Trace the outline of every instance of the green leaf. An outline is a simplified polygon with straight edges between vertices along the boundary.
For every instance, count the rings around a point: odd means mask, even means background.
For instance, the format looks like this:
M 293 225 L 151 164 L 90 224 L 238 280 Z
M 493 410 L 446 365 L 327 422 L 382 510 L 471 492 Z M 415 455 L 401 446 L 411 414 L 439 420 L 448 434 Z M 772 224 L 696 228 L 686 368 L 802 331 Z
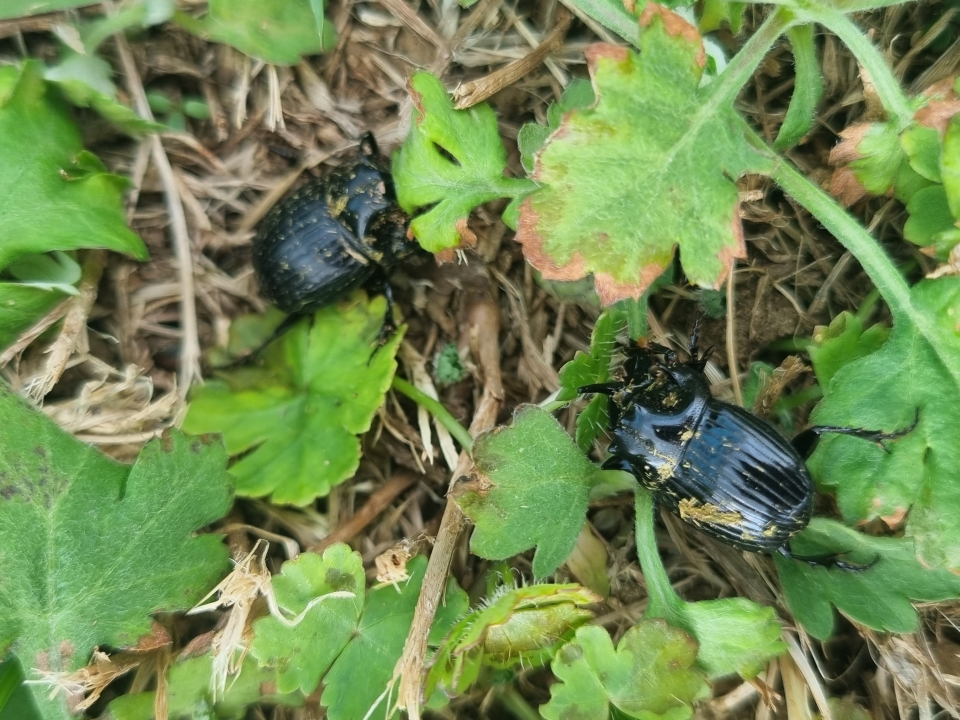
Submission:
M 8 282 L 0 282 L 0 349 L 4 349 L 10 345 L 26 330 L 33 326 L 36 321 L 43 317 L 66 298 L 62 292 Z
M 935 129 L 920 125 L 913 125 L 901 134 L 900 141 L 909 163 L 913 170 L 926 179 L 932 182 L 941 183 L 940 161 L 942 146 L 939 132 Z
M 842 553 L 847 561 L 870 566 L 857 572 L 843 572 L 774 556 L 791 613 L 812 636 L 825 640 L 831 636 L 835 627 L 833 605 L 851 619 L 878 631 L 908 633 L 916 631 L 918 623 L 917 613 L 910 601 L 936 601 L 960 597 L 960 577 L 950 571 L 925 569 L 918 561 L 913 541 L 905 538 L 871 537 L 827 519 L 814 518 L 806 530 L 791 539 L 791 550 L 800 557 Z
M 221 379 L 196 389 L 184 423 L 184 430 L 195 433 L 222 432 L 230 456 L 244 454 L 230 469 L 237 479 L 237 494 L 244 496 L 271 496 L 271 502 L 307 505 L 356 473 L 360 457 L 359 434 L 367 431 L 390 386 L 396 368 L 395 353 L 404 333 L 400 331 L 374 353 L 387 303 L 382 296 L 369 301 L 361 291 L 344 302 L 317 311 L 312 323 L 302 322 L 285 334 L 265 352 L 266 366 L 224 372 Z
M 90 0 L 5 0 L 0 7 L 0 20 L 22 17 L 37 14 L 47 13 L 67 9 L 99 4 Z
M 551 104 L 548 109 L 546 126 L 535 123 L 527 123 L 520 129 L 517 139 L 518 148 L 521 153 L 521 161 L 525 170 L 531 174 L 535 168 L 535 156 L 551 133 L 557 130 L 565 114 L 576 109 L 586 108 L 593 105 L 596 100 L 594 91 L 590 82 L 580 77 L 572 81 L 564 91 L 559 102 Z
M 825 386 L 830 384 L 838 371 L 844 366 L 856 360 L 867 356 L 878 350 L 889 339 L 890 329 L 880 324 L 875 324 L 865 330 L 861 319 L 849 312 L 842 312 L 831 323 L 829 327 L 817 327 L 813 337 L 813 344 L 807 348 L 819 383 Z
M 304 56 L 316 54 L 330 49 L 335 45 L 337 38 L 333 23 L 323 23 L 322 35 L 318 33 L 318 22 L 313 9 L 316 0 L 209 0 L 209 14 L 199 22 L 183 13 L 175 14 L 175 20 L 191 32 L 212 41 L 228 44 L 248 55 L 274 65 L 295 65 Z
M 767 662 L 785 651 L 786 647 L 780 638 L 780 627 L 772 608 L 764 607 L 744 598 L 732 598 L 686 603 L 674 591 L 658 553 L 654 528 L 652 497 L 647 490 L 637 487 L 636 492 L 636 540 L 638 553 L 649 595 L 649 605 L 645 617 L 664 618 L 669 624 L 687 631 L 699 642 L 697 664 L 712 678 L 737 673 L 744 677 L 753 677 L 763 669 Z
M 33 699 L 31 691 L 28 685 L 24 684 L 25 679 L 21 665 L 18 659 L 11 655 L 0 663 L 0 720 L 43 720 Z
M 805 24 L 792 27 L 787 31 L 793 50 L 795 69 L 795 88 L 786 115 L 774 143 L 774 148 L 783 151 L 796 145 L 814 126 L 815 114 L 823 93 L 823 80 L 816 54 L 813 24 Z
M 591 591 L 576 584 L 539 584 L 525 587 L 501 587 L 492 598 L 484 602 L 482 606 L 461 618 L 445 638 L 430 662 L 430 667 L 425 684 L 424 697 L 430 698 L 438 686 L 442 686 L 448 695 L 461 695 L 475 679 L 483 666 L 505 669 L 517 666 L 526 667 L 542 665 L 551 658 L 559 645 L 571 636 L 575 629 L 593 618 L 593 613 L 580 606 L 601 602 L 602 598 Z
M 702 673 L 693 667 L 697 652 L 697 643 L 683 631 L 670 627 L 664 620 L 644 619 L 626 631 L 615 650 L 609 634 L 604 628 L 593 626 L 578 629 L 574 640 L 562 647 L 551 666 L 560 682 L 551 686 L 551 701 L 539 709 L 546 720 L 606 720 L 611 717 L 639 718 L 643 720 L 685 720 L 693 715 L 692 703 L 709 695 L 709 688 Z
M 729 24 L 730 32 L 735 35 L 740 33 L 746 3 L 727 0 L 705 0 L 703 5 L 698 24 L 699 31 L 705 34 L 720 29 L 724 23 Z M 797 74 L 799 77 L 800 71 L 798 66 Z
M 71 103 L 79 107 L 90 107 L 107 120 L 126 132 L 134 135 L 158 131 L 164 128 L 160 125 L 141 118 L 130 108 L 117 101 L 117 90 L 111 79 L 112 69 L 107 61 L 94 54 L 82 55 L 70 53 L 56 65 L 48 68 L 44 72 L 45 79 L 57 86 Z
M 80 279 L 82 273 L 80 265 L 68 255 L 59 251 L 47 254 L 23 255 L 12 263 L 6 269 L 7 273 L 24 285 L 45 290 L 55 290 L 62 293 L 72 295 L 80 295 L 75 285 Z
M 389 585 L 370 591 L 367 595 L 362 616 L 353 638 L 334 663 L 324 680 L 325 686 L 320 703 L 327 708 L 329 720 L 353 720 L 357 718 L 379 719 L 388 717 L 391 703 L 387 701 L 387 688 L 397 661 L 402 653 L 418 599 L 426 567 L 426 558 L 419 556 L 412 559 L 407 566 L 411 578 L 398 590 Z M 466 595 L 451 578 L 444 593 L 445 605 L 438 611 L 430 637 L 436 640 L 448 631 L 457 617 L 466 610 L 468 603 Z
M 541 186 L 523 202 L 517 238 L 524 246 L 524 256 L 548 279 L 575 279 L 593 272 L 598 293 L 605 306 L 623 298 L 637 298 L 670 264 L 679 245 L 684 272 L 692 283 L 716 288 L 726 276 L 735 258 L 745 256 L 735 180 L 745 173 L 765 171 L 771 163 L 748 146 L 732 105 L 710 102 L 715 82 L 701 88 L 704 58 L 702 42 L 672 35 L 657 12 L 640 38 L 641 53 L 610 45 L 592 45 L 587 49 L 588 65 L 598 100 L 595 108 L 575 111 L 567 115 L 539 153 L 534 178 Z M 684 21 L 661 9 L 671 20 L 671 27 L 680 27 Z
M 590 384 L 608 382 L 611 378 L 610 367 L 613 354 L 616 349 L 616 336 L 624 328 L 625 320 L 622 310 L 612 308 L 603 312 L 597 320 L 592 333 L 589 354 L 578 351 L 573 359 L 564 365 L 559 374 L 560 390 L 556 398 L 559 402 L 568 402 L 579 396 L 578 388 Z M 603 395 L 595 395 L 584 410 L 576 417 L 576 443 L 581 452 L 587 453 L 597 438 L 606 431 L 608 425 L 607 412 L 607 398 Z
M 194 534 L 227 512 L 231 498 L 223 448 L 173 432 L 146 445 L 133 467 L 118 464 L 59 429 L 53 422 L 0 385 L 0 425 L 7 428 L 0 452 L 0 656 L 9 647 L 29 668 L 62 671 L 83 667 L 95 646 L 127 647 L 150 630 L 151 613 L 187 609 L 221 577 L 229 557 L 220 536 Z M 67 717 L 63 698 L 52 700 L 39 688 L 34 695 L 46 718 Z
M 439 385 L 444 386 L 456 383 L 463 379 L 466 370 L 460 359 L 456 344 L 452 343 L 447 343 L 436 357 L 435 366 L 435 374 L 434 378 Z
M 10 66 L 0 68 L 0 195 L 3 204 L 0 210 L 0 270 L 23 254 L 86 248 L 104 248 L 128 254 L 138 259 L 146 259 L 147 253 L 142 241 L 126 227 L 121 197 L 128 184 L 125 179 L 108 173 L 95 157 L 83 150 L 79 131 L 64 108 L 50 96 L 36 63 L 28 61 L 21 70 Z
M 919 412 L 919 421 L 913 432 L 887 444 L 888 452 L 876 444 L 861 439 L 835 435 L 825 435 L 808 464 L 819 486 L 836 492 L 837 503 L 846 523 L 855 524 L 882 517 L 894 528 L 905 524 L 905 536 L 914 540 L 919 561 L 928 568 L 960 569 L 960 529 L 954 509 L 960 505 L 960 487 L 954 482 L 955 468 L 960 467 L 960 447 L 955 440 L 960 432 L 960 408 L 954 399 L 960 391 L 950 369 L 960 367 L 960 339 L 956 318 L 960 316 L 960 277 L 919 282 L 911 291 L 911 304 L 930 321 L 924 335 L 904 317 L 897 319 L 886 343 L 868 355 L 852 359 L 830 374 L 829 382 L 819 379 L 825 397 L 812 414 L 812 423 L 892 431 L 909 427 Z M 832 332 L 821 345 L 822 351 L 833 351 L 834 342 L 863 347 L 855 327 L 837 339 Z M 844 353 L 833 353 L 841 360 Z
M 912 134 L 910 127 L 904 132 L 905 141 L 901 142 L 897 122 L 891 121 L 879 123 L 863 123 L 851 126 L 841 133 L 843 140 L 832 152 L 831 161 L 842 166 L 846 164 L 860 190 L 843 185 L 838 188 L 835 175 L 834 191 L 848 204 L 860 198 L 864 191 L 872 195 L 881 196 L 892 193 L 902 202 L 907 203 L 917 191 L 932 183 L 915 170 L 913 165 L 923 168 L 926 164 L 920 151 L 923 134 Z M 915 154 L 912 162 L 907 147 Z M 838 173 L 846 171 L 844 167 Z
M 167 703 L 169 712 L 168 720 L 199 720 L 204 717 L 213 720 L 241 720 L 246 716 L 248 707 L 256 703 L 279 704 L 296 707 L 303 706 L 303 696 L 298 693 L 283 695 L 274 692 L 276 673 L 272 668 L 260 668 L 251 657 L 243 662 L 240 673 L 230 679 L 223 696 L 214 701 L 210 688 L 213 671 L 213 657 L 209 654 L 180 661 L 170 668 L 168 675 Z M 155 720 L 155 691 L 123 695 L 111 701 L 103 720 Z
M 943 185 L 936 184 L 919 190 L 913 194 L 907 205 L 909 217 L 904 226 L 903 232 L 904 238 L 917 245 L 923 247 L 933 244 L 937 236 L 954 228 L 954 219 L 949 208 L 946 194 Z
M 353 636 L 363 607 L 365 576 L 361 557 L 346 545 L 339 542 L 327 549 L 322 556 L 308 552 L 284 564 L 279 575 L 273 577 L 273 586 L 278 605 L 290 620 L 307 611 L 300 621 L 291 626 L 270 615 L 257 621 L 254 626 L 255 635 L 249 651 L 263 665 L 277 668 L 276 684 L 279 692 L 287 693 L 299 690 L 308 696 L 316 689 L 322 677 Z M 352 597 L 325 597 L 332 593 L 353 593 Z
M 454 499 L 476 526 L 471 539 L 471 552 L 487 559 L 505 559 L 537 545 L 532 567 L 536 578 L 543 578 L 555 571 L 572 550 L 585 520 L 590 489 L 602 481 L 602 472 L 586 459 L 553 416 L 536 406 L 520 406 L 511 426 L 499 427 L 475 439 L 472 456 L 481 475 L 458 485 L 453 491 Z
M 949 207 L 954 218 L 960 219 L 960 114 L 952 116 L 943 139 L 943 145 L 941 159 L 941 166 L 942 180 L 947 196 Z
M 417 72 L 409 80 L 409 89 L 415 105 L 413 126 L 401 149 L 395 156 L 392 168 L 399 204 L 404 211 L 415 216 L 410 227 L 422 247 L 431 252 L 457 247 L 467 229 L 467 218 L 474 208 L 486 202 L 503 197 L 517 198 L 535 187 L 529 180 L 503 177 L 508 157 L 498 134 L 496 117 L 488 105 L 480 104 L 465 110 L 454 110 L 452 101 L 439 80 L 427 72 Z M 415 214 L 425 208 L 430 208 L 421 214 Z
M 574 6 L 586 15 L 621 37 L 628 42 L 634 45 L 638 44 L 639 31 L 637 17 L 628 10 L 623 0 L 575 0 Z

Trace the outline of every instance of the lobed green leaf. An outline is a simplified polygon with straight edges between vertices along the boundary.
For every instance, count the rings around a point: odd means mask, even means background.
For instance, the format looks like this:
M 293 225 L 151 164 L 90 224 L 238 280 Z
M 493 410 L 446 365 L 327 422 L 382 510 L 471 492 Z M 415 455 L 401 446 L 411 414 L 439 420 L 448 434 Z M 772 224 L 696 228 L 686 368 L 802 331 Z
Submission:
M 471 552 L 488 559 L 504 559 L 536 546 L 532 569 L 536 578 L 543 578 L 555 571 L 572 550 L 585 520 L 590 489 L 603 482 L 603 473 L 585 458 L 553 416 L 536 406 L 520 406 L 511 426 L 497 428 L 475 439 L 472 456 L 481 475 L 459 484 L 452 491 L 455 501 L 476 526 L 471 539 Z
M 12 649 L 32 674 L 38 668 L 54 671 L 72 670 L 85 665 L 95 646 L 128 647 L 150 630 L 151 613 L 189 608 L 220 576 L 228 564 L 228 552 L 218 535 L 196 535 L 196 531 L 224 515 L 232 499 L 222 445 L 189 438 L 175 431 L 146 445 L 133 467 L 118 464 L 59 429 L 53 422 L 0 385 L 0 424 L 7 429 L 0 451 L 0 655 Z M 67 717 L 66 703 L 34 685 L 36 701 L 47 719 Z
M 370 300 L 360 291 L 342 303 L 319 310 L 311 322 L 300 322 L 267 350 L 265 366 L 222 372 L 219 379 L 195 390 L 183 427 L 190 433 L 222 433 L 229 454 L 244 456 L 230 467 L 237 480 L 237 493 L 244 496 L 270 496 L 272 502 L 306 506 L 355 474 L 360 458 L 359 434 L 367 431 L 389 388 L 396 368 L 395 355 L 403 334 L 402 329 L 377 350 L 376 345 L 387 305 L 383 296 Z

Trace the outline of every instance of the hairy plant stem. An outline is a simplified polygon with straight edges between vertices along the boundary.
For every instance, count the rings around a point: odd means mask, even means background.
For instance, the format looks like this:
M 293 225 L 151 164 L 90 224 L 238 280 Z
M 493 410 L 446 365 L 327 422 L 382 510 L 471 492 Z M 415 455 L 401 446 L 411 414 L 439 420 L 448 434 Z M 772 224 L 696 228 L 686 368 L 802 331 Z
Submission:
M 902 131 L 911 123 L 914 112 L 909 101 L 893 71 L 876 46 L 848 16 L 826 5 L 817 3 L 809 3 L 804 6 L 803 11 L 804 20 L 817 22 L 835 34 L 848 48 L 866 72 L 876 91 L 878 98 L 891 119 L 895 121 L 898 131 Z
M 721 74 L 708 86 L 712 106 L 731 106 L 777 40 L 790 26 L 797 22 L 793 11 L 785 7 L 779 7 L 771 13 L 757 30 L 731 60 Z
M 890 309 L 895 323 L 902 323 L 909 331 L 911 327 L 921 335 L 941 359 L 949 358 L 950 354 L 932 318 L 913 304 L 910 288 L 898 269 L 877 242 L 857 220 L 842 208 L 828 195 L 783 158 L 777 158 L 769 177 L 811 213 L 859 262 Z M 745 121 L 741 121 L 746 138 L 760 152 L 775 159 L 775 153 Z M 944 361 L 944 367 L 960 387 L 960 368 Z
M 409 398 L 432 414 L 450 433 L 460 444 L 462 448 L 469 453 L 472 448 L 472 438 L 468 432 L 449 412 L 439 401 L 430 397 L 405 380 L 395 376 L 392 383 L 393 389 Z
M 654 505 L 651 493 L 644 488 L 638 486 L 635 491 L 635 500 L 636 522 L 635 538 L 639 562 L 643 573 L 648 595 L 648 605 L 646 616 L 655 617 L 672 618 L 676 607 L 682 602 L 674 591 L 659 554 L 654 528 Z

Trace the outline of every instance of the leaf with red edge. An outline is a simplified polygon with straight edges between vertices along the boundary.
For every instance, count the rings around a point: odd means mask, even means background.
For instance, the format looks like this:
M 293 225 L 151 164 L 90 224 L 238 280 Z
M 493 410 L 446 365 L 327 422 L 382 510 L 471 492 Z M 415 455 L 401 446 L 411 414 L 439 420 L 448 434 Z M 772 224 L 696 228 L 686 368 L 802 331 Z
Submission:
M 651 2 L 640 21 L 648 26 L 640 41 L 641 53 L 606 44 L 591 45 L 585 53 L 598 102 L 594 107 L 569 112 L 538 154 L 533 178 L 541 185 L 522 205 L 517 238 L 524 246 L 524 255 L 547 279 L 576 280 L 591 272 L 604 305 L 629 297 L 638 298 L 672 261 L 675 248 L 681 247 L 684 272 L 693 283 L 716 288 L 725 280 L 735 259 L 745 257 L 736 181 L 742 174 L 769 170 L 769 163 L 746 143 L 742 122 L 731 107 L 713 99 L 717 83 L 700 87 L 706 57 L 697 31 L 680 17 Z

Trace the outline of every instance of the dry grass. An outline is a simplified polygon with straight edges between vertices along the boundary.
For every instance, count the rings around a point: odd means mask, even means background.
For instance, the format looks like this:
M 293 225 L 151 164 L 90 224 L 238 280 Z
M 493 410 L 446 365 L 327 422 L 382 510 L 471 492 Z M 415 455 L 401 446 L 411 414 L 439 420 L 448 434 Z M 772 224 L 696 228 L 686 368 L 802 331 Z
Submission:
M 128 202 L 130 223 L 149 246 L 152 260 L 142 264 L 93 252 L 85 265 L 86 289 L 46 325 L 67 317 L 49 340 L 21 344 L 5 358 L 4 376 L 20 391 L 43 401 L 43 409 L 63 427 L 120 459 L 131 460 L 146 441 L 182 419 L 189 383 L 202 381 L 201 350 L 225 344 L 231 318 L 263 310 L 250 269 L 249 244 L 257 222 L 271 205 L 306 176 L 349 160 L 360 132 L 372 129 L 385 153 L 397 147 L 407 132 L 410 108 L 405 81 L 416 68 L 429 68 L 462 98 L 488 97 L 500 118 L 513 173 L 522 173 L 514 140 L 522 123 L 540 119 L 571 78 L 585 75 L 583 48 L 610 35 L 557 0 L 513 3 L 485 0 L 465 11 L 453 0 L 381 0 L 380 4 L 335 0 L 328 12 L 341 37 L 334 51 L 291 68 L 266 67 L 225 46 L 205 43 L 168 24 L 127 45 L 108 42 L 106 51 L 135 106 L 142 106 L 143 88 L 205 98 L 213 118 L 137 143 L 119 135 L 90 114 L 81 116 L 88 146 L 137 185 Z M 494 208 L 484 208 L 470 222 L 479 244 L 456 264 L 403 269 L 395 282 L 408 329 L 403 360 L 413 382 L 426 389 L 430 359 L 448 341 L 458 345 L 470 371 L 466 380 L 438 392 L 441 400 L 465 426 L 475 420 L 485 386 L 483 368 L 495 363 L 503 383 L 500 422 L 520 403 L 541 400 L 557 386 L 557 369 L 587 346 L 596 311 L 560 302 L 540 288 Z M 720 683 L 698 713 L 717 718 L 809 716 L 815 706 L 826 715 L 825 698 L 854 698 L 879 718 L 957 716 L 958 608 L 951 606 L 926 610 L 921 634 L 885 637 L 846 622 L 830 643 L 817 643 L 797 629 L 790 660 L 774 663 L 757 683 Z M 728 348 L 709 369 L 721 395 L 740 392 L 727 371 L 744 372 L 752 359 L 782 360 L 764 349 L 778 339 L 807 335 L 841 310 L 858 308 L 871 286 L 854 260 L 800 208 L 764 179 L 744 178 L 741 188 L 750 259 L 738 268 L 726 336 L 724 320 L 706 323 L 702 344 Z M 453 446 L 436 441 L 411 404 L 391 397 L 364 442 L 364 458 L 356 478 L 307 511 L 240 501 L 225 522 L 236 556 L 250 556 L 255 538 L 285 539 L 294 548 L 318 547 L 329 536 L 352 538 L 373 577 L 375 559 L 400 541 L 438 535 Z M 784 608 L 768 562 L 716 545 L 669 518 L 662 544 L 669 570 L 684 594 L 699 598 L 737 593 Z M 918 90 L 958 70 L 960 40 L 941 52 L 932 49 L 930 27 L 957 12 L 942 3 L 899 6 L 861 18 L 906 83 Z M 834 37 L 821 38 L 826 91 L 817 128 L 790 157 L 821 185 L 830 178 L 828 156 L 841 130 L 875 110 L 855 63 Z M 643 584 L 630 549 L 630 506 L 610 501 L 591 510 L 591 520 L 609 555 L 612 596 L 597 621 L 620 635 L 646 607 Z M 792 89 L 792 57 L 784 41 L 772 52 L 740 99 L 740 108 L 770 140 L 782 121 Z M 905 211 L 893 201 L 871 200 L 853 208 L 897 257 L 916 260 L 919 274 L 933 269 L 930 260 L 900 241 Z M 689 287 L 675 286 L 661 292 L 649 310 L 659 340 L 684 345 L 697 299 Z M 55 41 L 46 32 L 64 18 L 57 15 L 0 23 L 0 55 L 52 55 Z M 447 717 L 505 717 L 504 704 L 481 687 L 446 710 Z M 480 298 L 499 310 L 499 341 L 478 347 L 470 316 Z M 483 578 L 485 565 L 467 554 L 462 540 L 445 549 L 464 588 Z M 529 670 L 515 686 L 531 706 L 546 700 L 547 674 Z M 764 9 L 749 6 L 747 28 L 758 25 Z M 742 40 L 721 31 L 719 38 L 732 52 Z M 278 717 L 309 717 L 286 709 Z M 801 372 L 794 388 L 811 380 Z

